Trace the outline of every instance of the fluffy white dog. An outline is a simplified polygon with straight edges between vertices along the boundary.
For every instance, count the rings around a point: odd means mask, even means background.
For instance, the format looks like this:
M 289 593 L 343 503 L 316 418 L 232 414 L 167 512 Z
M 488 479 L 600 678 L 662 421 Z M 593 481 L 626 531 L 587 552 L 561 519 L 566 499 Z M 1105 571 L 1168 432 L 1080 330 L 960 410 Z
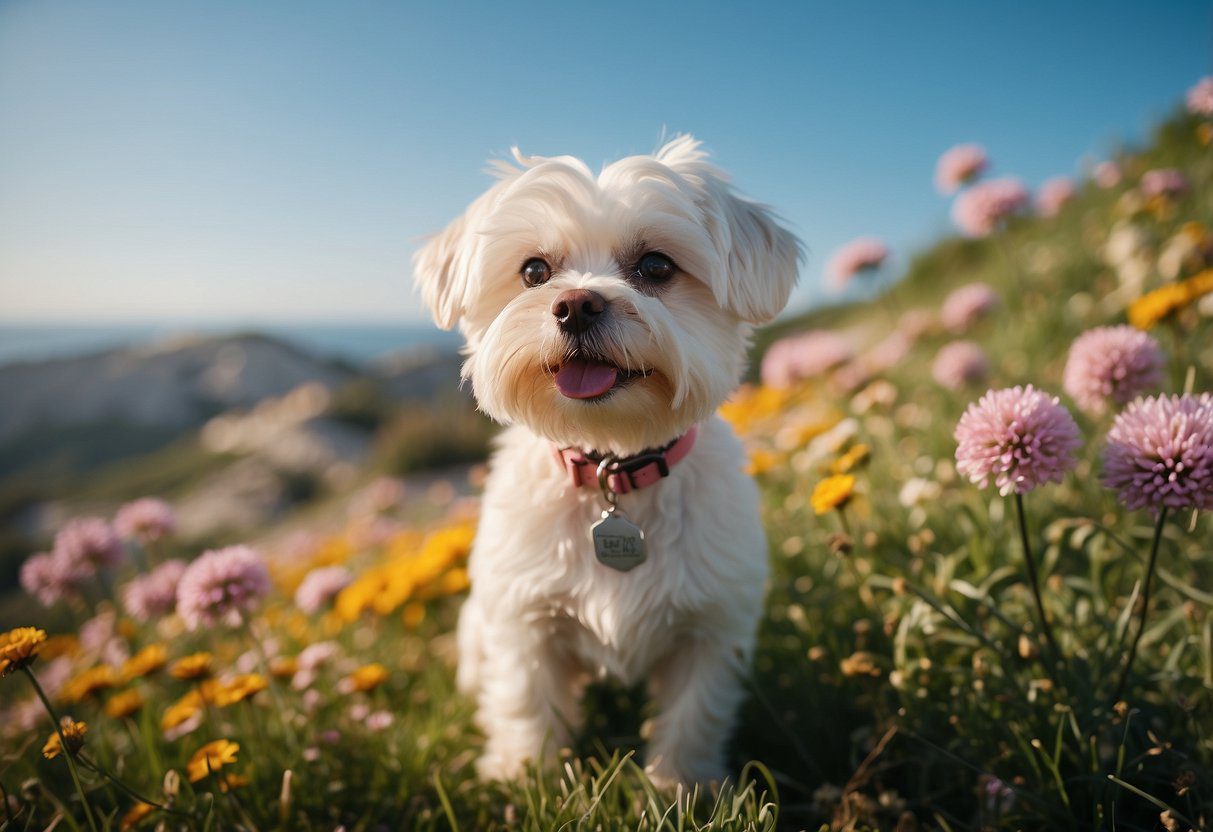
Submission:
M 517 164 L 495 163 L 496 183 L 415 256 L 415 280 L 440 327 L 459 326 L 466 338 L 464 371 L 482 411 L 507 426 L 490 466 L 479 530 L 470 560 L 471 592 L 458 622 L 459 686 L 476 697 L 478 723 L 488 738 L 478 766 L 482 777 L 510 778 L 547 749 L 567 744 L 580 725 L 580 696 L 589 679 L 611 675 L 630 685 L 647 678 L 658 712 L 648 727 L 647 771 L 658 783 L 708 782 L 725 776 L 725 753 L 763 605 L 768 561 L 756 489 L 745 473 L 741 444 L 714 412 L 739 383 L 752 325 L 770 320 L 783 308 L 797 277 L 800 243 L 766 208 L 735 193 L 692 137 L 674 138 L 653 155 L 625 158 L 594 174 L 580 159 L 513 156 Z

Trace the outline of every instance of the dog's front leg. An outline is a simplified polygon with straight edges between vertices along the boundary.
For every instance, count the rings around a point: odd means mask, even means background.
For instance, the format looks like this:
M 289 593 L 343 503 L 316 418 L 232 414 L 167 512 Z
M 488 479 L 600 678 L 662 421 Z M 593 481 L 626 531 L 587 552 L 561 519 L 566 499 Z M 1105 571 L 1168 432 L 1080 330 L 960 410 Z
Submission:
M 486 735 L 485 751 L 478 762 L 479 775 L 488 779 L 511 779 L 520 775 L 527 761 L 538 761 L 545 750 L 566 746 L 580 723 L 579 682 L 581 672 L 571 659 L 559 652 L 545 627 L 516 622 L 509 625 L 484 627 L 483 675 L 479 680 L 477 721 Z
M 650 726 L 646 771 L 657 785 L 705 783 L 722 780 L 725 775 L 725 748 L 732 731 L 737 709 L 743 698 L 742 674 L 745 670 L 744 657 L 749 655 L 751 645 L 738 642 L 736 638 L 726 639 L 705 634 L 690 639 L 659 664 L 650 679 L 650 690 L 658 711 Z

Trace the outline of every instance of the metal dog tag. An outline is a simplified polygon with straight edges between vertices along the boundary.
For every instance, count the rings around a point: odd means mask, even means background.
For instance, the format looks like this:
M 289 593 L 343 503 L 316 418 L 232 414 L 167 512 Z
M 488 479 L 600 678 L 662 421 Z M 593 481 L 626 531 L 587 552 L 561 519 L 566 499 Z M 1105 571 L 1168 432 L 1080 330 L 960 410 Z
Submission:
M 647 560 L 643 531 L 627 519 L 613 505 L 607 510 L 603 511 L 602 518 L 591 526 L 591 533 L 597 558 L 605 566 L 623 572 L 629 571 Z

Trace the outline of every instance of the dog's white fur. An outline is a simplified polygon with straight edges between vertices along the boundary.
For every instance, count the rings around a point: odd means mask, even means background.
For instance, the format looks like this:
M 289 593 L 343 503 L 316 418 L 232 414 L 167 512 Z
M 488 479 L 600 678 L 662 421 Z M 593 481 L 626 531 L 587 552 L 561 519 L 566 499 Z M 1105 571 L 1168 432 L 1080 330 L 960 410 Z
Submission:
M 507 426 L 490 466 L 479 529 L 469 564 L 472 588 L 458 624 L 459 686 L 476 697 L 478 723 L 488 739 L 478 767 L 483 777 L 510 778 L 550 747 L 567 744 L 580 724 L 580 693 L 591 677 L 613 676 L 630 685 L 647 678 L 658 712 L 649 727 L 647 769 L 658 782 L 708 782 L 725 774 L 724 750 L 743 691 L 742 682 L 763 604 L 767 566 L 756 488 L 743 471 L 743 450 L 727 425 L 712 414 L 739 383 L 752 325 L 767 321 L 782 309 L 796 280 L 800 246 L 765 207 L 737 195 L 692 137 L 683 136 L 666 143 L 655 155 L 624 158 L 595 175 L 578 159 L 513 156 L 517 164 L 496 163 L 497 183 L 415 255 L 415 279 L 436 320 L 444 329 L 458 324 L 467 341 L 464 373 L 482 410 Z M 553 458 L 552 445 L 628 455 L 665 445 L 697 423 L 702 425 L 693 451 L 656 485 L 620 497 L 620 508 L 645 531 L 649 560 L 627 574 L 598 564 L 588 530 L 604 508 L 598 489 L 574 487 Z M 572 288 L 588 288 L 605 297 L 609 308 L 588 336 L 595 351 L 620 367 L 648 372 L 598 401 L 565 398 L 551 377 L 571 346 L 550 311 L 555 296 Z M 656 250 L 672 258 L 680 272 L 658 291 L 644 286 L 629 272 L 640 254 Z M 553 265 L 550 282 L 528 289 L 519 274 L 523 262 L 541 256 Z

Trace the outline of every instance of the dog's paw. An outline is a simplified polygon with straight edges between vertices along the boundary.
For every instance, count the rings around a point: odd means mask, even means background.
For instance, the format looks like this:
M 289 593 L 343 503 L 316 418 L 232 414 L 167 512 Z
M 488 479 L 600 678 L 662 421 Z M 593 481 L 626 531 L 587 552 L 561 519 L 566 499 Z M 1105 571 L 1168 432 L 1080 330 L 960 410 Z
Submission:
M 707 761 L 685 761 L 681 764 L 663 759 L 657 759 L 646 765 L 645 772 L 654 785 L 661 789 L 673 788 L 680 785 L 687 788 L 696 786 L 716 788 L 727 778 L 727 771 L 724 766 Z
M 520 757 L 499 752 L 487 751 L 476 760 L 476 768 L 479 779 L 487 781 L 510 781 L 519 779 L 525 773 L 527 760 Z

